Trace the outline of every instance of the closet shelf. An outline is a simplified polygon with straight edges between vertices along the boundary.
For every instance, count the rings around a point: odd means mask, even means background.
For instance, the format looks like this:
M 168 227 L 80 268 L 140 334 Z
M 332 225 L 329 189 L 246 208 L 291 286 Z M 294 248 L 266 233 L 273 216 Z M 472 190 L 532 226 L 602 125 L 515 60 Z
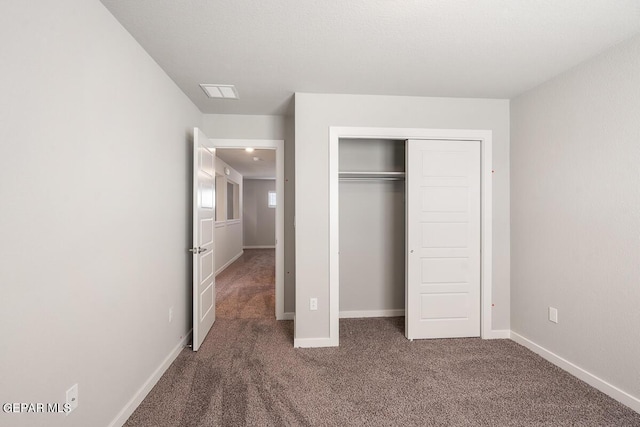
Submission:
M 405 180 L 405 172 L 398 172 L 376 171 L 340 171 L 339 174 L 339 179 L 342 180 Z

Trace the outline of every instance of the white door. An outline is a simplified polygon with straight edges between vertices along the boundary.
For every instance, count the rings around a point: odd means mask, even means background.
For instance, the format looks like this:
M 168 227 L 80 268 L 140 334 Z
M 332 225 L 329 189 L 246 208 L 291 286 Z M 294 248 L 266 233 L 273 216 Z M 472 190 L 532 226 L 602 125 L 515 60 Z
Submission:
M 211 328 L 215 320 L 215 260 L 214 251 L 215 191 L 215 150 L 206 135 L 199 128 L 194 128 L 194 136 L 193 201 L 193 247 L 190 249 L 193 253 L 193 350 L 197 351 Z
M 408 140 L 406 152 L 407 232 L 407 271 L 405 333 L 408 339 L 463 337 L 475 337 L 480 336 L 480 147 L 480 141 L 458 141 Z

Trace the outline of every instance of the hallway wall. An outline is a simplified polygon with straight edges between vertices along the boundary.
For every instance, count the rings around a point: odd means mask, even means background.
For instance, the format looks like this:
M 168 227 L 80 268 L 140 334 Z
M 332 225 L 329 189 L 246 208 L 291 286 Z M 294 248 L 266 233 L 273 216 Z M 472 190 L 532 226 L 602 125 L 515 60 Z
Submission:
M 268 193 L 271 191 L 276 192 L 276 186 L 275 180 L 260 179 L 244 179 L 243 188 L 243 196 L 244 206 L 243 211 L 244 247 L 264 247 L 275 246 L 276 240 L 275 221 L 276 223 L 275 208 L 268 207 Z
M 219 158 L 217 156 L 215 160 L 216 178 L 216 199 L 215 244 L 216 274 L 218 274 L 227 267 L 242 254 L 243 246 L 243 223 L 242 219 L 243 201 L 243 178 L 241 174 Z M 238 185 L 238 217 L 234 219 L 229 217 L 230 203 L 233 199 L 230 195 L 229 183 Z M 224 171 L 225 167 L 229 169 L 229 176 L 225 175 Z M 230 211 L 234 211 L 233 206 Z

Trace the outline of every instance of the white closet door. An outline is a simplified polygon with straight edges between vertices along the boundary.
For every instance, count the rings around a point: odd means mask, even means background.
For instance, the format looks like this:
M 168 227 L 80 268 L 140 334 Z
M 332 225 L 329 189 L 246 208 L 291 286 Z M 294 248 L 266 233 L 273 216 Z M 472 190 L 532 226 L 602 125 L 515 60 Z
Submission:
M 407 217 L 407 269 L 405 334 L 410 339 L 461 337 L 476 337 L 480 335 L 480 141 L 469 141 L 408 140 L 406 153 Z

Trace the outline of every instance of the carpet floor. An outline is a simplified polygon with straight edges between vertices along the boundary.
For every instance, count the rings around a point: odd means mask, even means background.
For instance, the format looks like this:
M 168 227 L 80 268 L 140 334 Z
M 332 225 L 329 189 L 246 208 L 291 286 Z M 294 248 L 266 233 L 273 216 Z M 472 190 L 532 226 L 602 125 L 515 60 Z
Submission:
M 340 321 L 340 348 L 293 349 L 293 321 L 273 321 L 273 281 L 268 287 L 252 275 L 253 269 L 266 278 L 273 270 L 273 252 L 256 250 L 218 276 L 218 318 L 204 343 L 197 353 L 185 348 L 127 422 L 126 426 L 356 426 L 640 426 L 640 415 L 551 364 L 525 348 L 510 340 L 452 339 L 407 341 L 403 336 L 404 318 L 349 319 Z
M 249 318 L 260 318 L 271 319 L 275 318 L 275 249 L 245 249 L 243 255 L 216 277 L 216 319 Z

